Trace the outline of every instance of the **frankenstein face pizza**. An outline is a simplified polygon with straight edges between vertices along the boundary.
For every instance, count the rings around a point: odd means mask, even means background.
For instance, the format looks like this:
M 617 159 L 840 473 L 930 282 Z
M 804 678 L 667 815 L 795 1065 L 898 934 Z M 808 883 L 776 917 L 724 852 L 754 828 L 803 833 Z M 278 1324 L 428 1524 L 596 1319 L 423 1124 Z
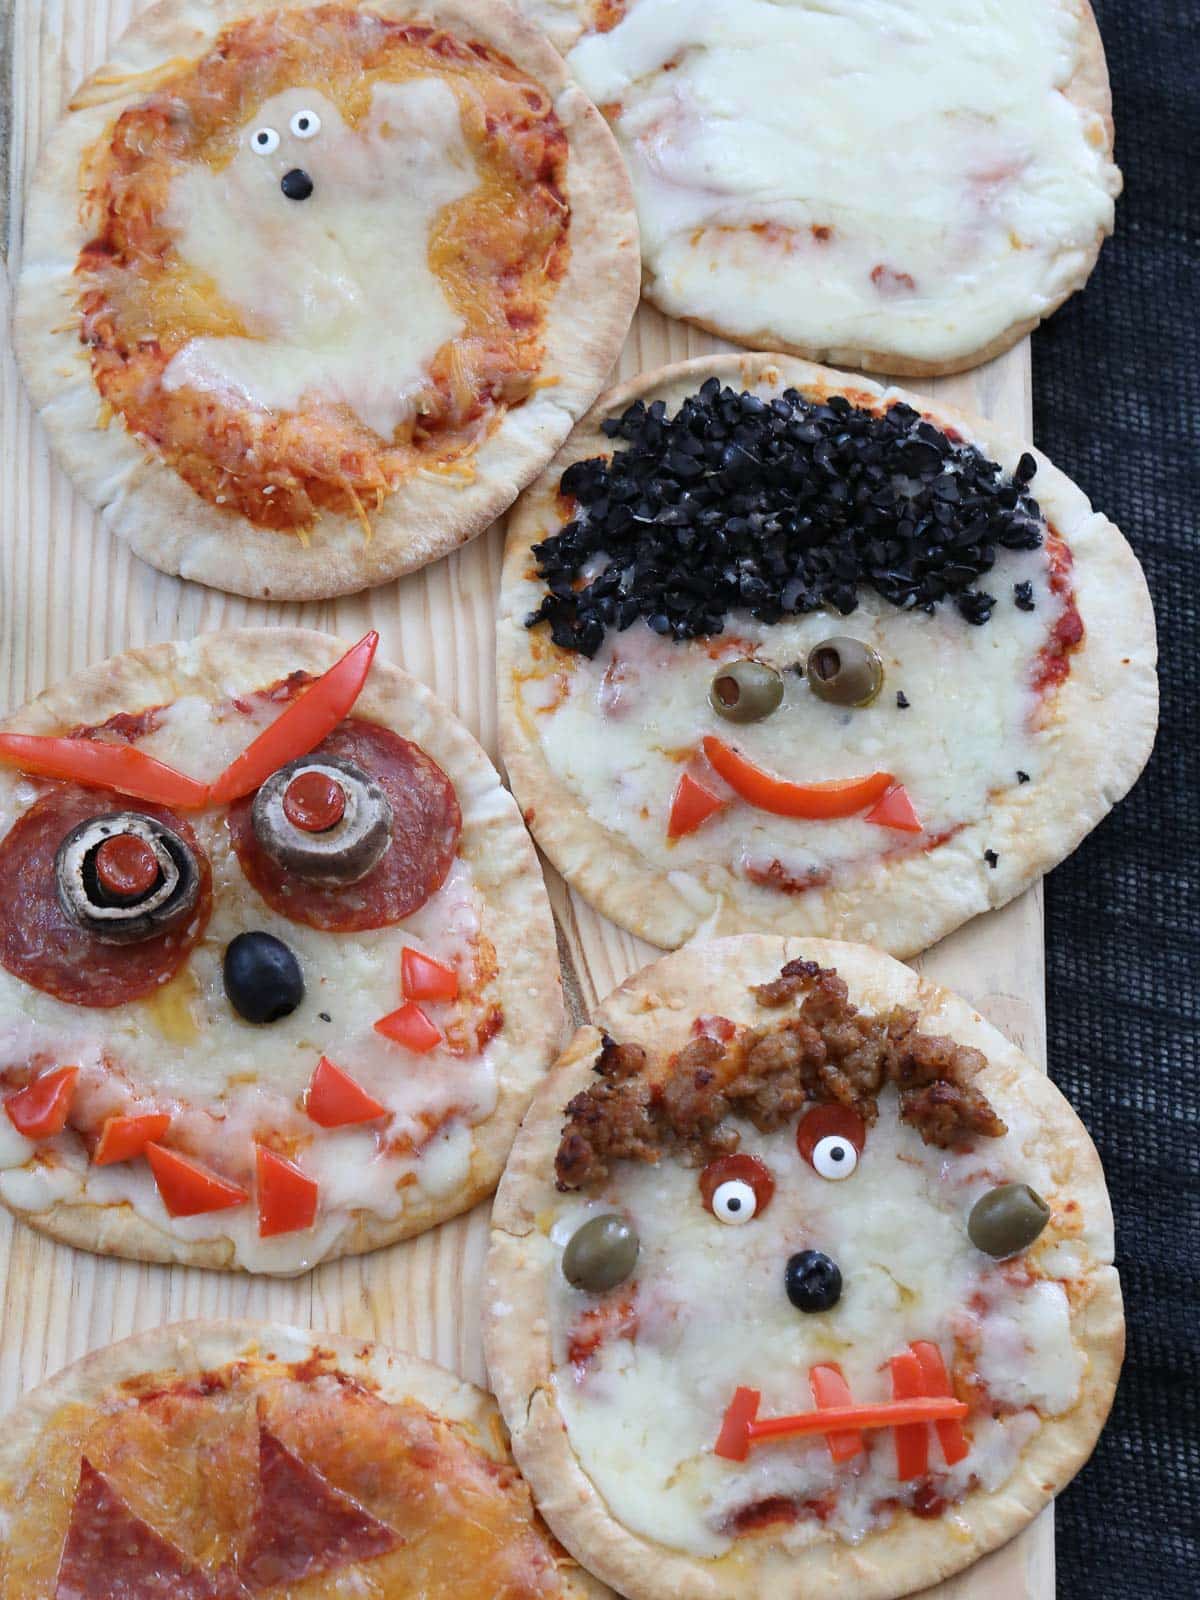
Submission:
M 5 1425 L 0 1457 L 0 1600 L 239 1600 L 421 1594 L 429 1600 L 597 1600 L 607 1592 L 577 1569 L 546 1532 L 511 1461 L 491 1398 L 435 1366 L 354 1341 L 272 1326 L 194 1323 L 152 1332 L 93 1354 L 26 1398 Z
M 1013 1535 L 1086 1460 L 1111 1402 L 1124 1342 L 1109 1204 L 1094 1147 L 1064 1099 L 1035 1066 L 962 1002 L 867 946 L 746 936 L 692 946 L 641 971 L 607 999 L 543 1085 L 520 1132 L 497 1197 L 484 1312 L 489 1370 L 535 1499 L 554 1531 L 589 1568 L 635 1600 L 844 1595 L 850 1600 L 883 1600 L 932 1584 Z
M 699 930 L 835 934 L 864 939 L 902 955 L 924 948 L 979 911 L 1005 902 L 1068 853 L 1133 782 L 1149 752 L 1156 720 L 1154 623 L 1143 575 L 1122 536 L 1049 461 L 979 422 L 910 396 L 784 358 L 730 356 L 692 362 L 640 378 L 602 399 L 510 520 L 499 633 L 502 752 L 527 821 L 556 867 L 609 917 L 658 944 L 676 946 Z
M 82 87 L 47 150 L 30 209 L 16 332 L 26 375 L 64 463 L 136 552 L 165 570 L 242 593 L 295 599 L 346 592 L 420 566 L 479 533 L 541 467 L 595 394 L 615 358 L 638 296 L 636 227 L 622 163 L 608 129 L 543 40 L 504 6 L 449 0 L 427 13 L 399 0 L 314 4 L 309 0 L 165 0 L 134 25 L 109 65 Z
M 39 1228 L 79 1246 L 135 1257 L 285 1274 L 412 1234 L 462 1210 L 491 1190 L 528 1097 L 558 1044 L 560 990 L 552 924 L 533 848 L 487 756 L 420 683 L 373 658 L 374 634 L 344 655 L 330 636 L 282 629 L 228 633 L 121 655 L 41 696 L 0 733 L 0 1117 L 0 1199 Z
M 1109 231 L 1121 178 L 1112 158 L 1111 98 L 1102 44 L 1088 0 L 854 0 L 854 4 L 770 0 L 522 0 L 526 14 L 544 23 L 578 79 L 610 120 L 630 169 L 640 217 L 647 294 L 663 309 L 747 345 L 911 376 L 963 370 L 1012 345 L 1086 281 Z

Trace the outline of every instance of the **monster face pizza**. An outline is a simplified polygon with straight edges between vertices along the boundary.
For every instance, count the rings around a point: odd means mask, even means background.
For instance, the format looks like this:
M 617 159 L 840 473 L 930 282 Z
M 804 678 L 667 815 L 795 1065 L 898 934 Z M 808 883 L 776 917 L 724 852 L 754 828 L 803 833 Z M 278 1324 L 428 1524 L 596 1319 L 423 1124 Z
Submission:
M 5 1423 L 0 1464 L 0 1600 L 324 1600 L 353 1595 L 421 1595 L 431 1600 L 596 1600 L 607 1592 L 577 1569 L 540 1523 L 508 1453 L 490 1397 L 438 1368 L 355 1341 L 267 1326 L 197 1323 L 156 1331 L 95 1353 L 29 1396 Z
M 0 745 L 0 1199 L 41 1229 L 83 1247 L 137 1257 L 286 1274 L 411 1234 L 462 1210 L 492 1188 L 531 1090 L 556 1047 L 561 1003 L 553 931 L 535 856 L 516 809 L 482 750 L 419 683 L 374 658 L 375 634 L 344 654 L 329 636 L 297 630 L 228 633 L 121 655 L 46 693 L 5 725 Z
M 979 911 L 1005 902 L 1068 853 L 1134 781 L 1150 750 L 1156 719 L 1154 622 L 1142 572 L 1120 533 L 1039 454 L 943 407 L 786 358 L 725 356 L 646 375 L 601 400 L 509 522 L 499 639 L 502 752 L 527 821 L 553 863 L 605 915 L 658 944 L 674 947 L 699 930 L 834 934 L 864 939 L 904 956 L 927 946 Z
M 1087 1459 L 1111 1403 L 1124 1343 L 1109 1203 L 1095 1150 L 1066 1101 L 1033 1065 L 964 1003 L 877 951 L 845 943 L 748 936 L 692 945 L 635 975 L 603 1003 L 536 1094 L 497 1194 L 484 1311 L 489 1371 L 535 1500 L 557 1536 L 593 1571 L 633 1600 L 794 1600 L 817 1593 L 886 1600 L 939 1581 L 1015 1534 Z
M 246 594 L 291 598 L 336 595 L 430 562 L 482 530 L 544 463 L 597 392 L 615 357 L 637 300 L 637 236 L 627 178 L 610 132 L 544 40 L 505 7 L 455 0 L 417 15 L 409 4 L 166 0 L 137 21 L 105 68 L 81 88 L 50 145 L 33 194 L 17 323 L 24 370 L 64 463 L 137 553 L 165 570 Z

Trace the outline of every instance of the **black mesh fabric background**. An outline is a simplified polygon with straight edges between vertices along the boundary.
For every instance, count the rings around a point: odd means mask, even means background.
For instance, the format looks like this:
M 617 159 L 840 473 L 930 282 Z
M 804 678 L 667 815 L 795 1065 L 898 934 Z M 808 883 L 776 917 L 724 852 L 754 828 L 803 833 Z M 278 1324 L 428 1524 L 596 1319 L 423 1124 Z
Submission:
M 1177 1600 L 1200 1596 L 1200 1308 L 1196 1291 L 1200 1204 L 1196 1013 L 1200 776 L 1196 613 L 1200 574 L 1196 421 L 1200 412 L 1200 6 L 1197 0 L 1093 0 L 1105 41 L 1114 93 L 1118 159 L 1126 177 L 1116 228 L 1089 286 L 1034 337 L 1035 430 L 1038 443 L 1126 531 L 1146 570 L 1157 611 L 1163 703 L 1157 750 L 1135 791 L 1046 884 L 1050 1068 L 1101 1149 L 1113 1199 L 1129 1333 L 1127 1360 L 1112 1416 L 1093 1459 L 1057 1504 L 1059 1600 L 1124 1600 L 1151 1595 Z

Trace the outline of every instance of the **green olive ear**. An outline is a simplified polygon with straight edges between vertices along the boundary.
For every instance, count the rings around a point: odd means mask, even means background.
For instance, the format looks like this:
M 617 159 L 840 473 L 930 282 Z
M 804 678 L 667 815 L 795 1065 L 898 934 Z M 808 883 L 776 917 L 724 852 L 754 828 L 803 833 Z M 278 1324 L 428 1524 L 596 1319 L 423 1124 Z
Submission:
M 637 1231 L 627 1219 L 615 1213 L 605 1213 L 589 1219 L 571 1236 L 562 1258 L 563 1275 L 572 1286 L 588 1293 L 599 1294 L 615 1287 L 626 1280 L 634 1271 L 640 1247 Z
M 1007 1258 L 1027 1248 L 1040 1236 L 1051 1216 L 1050 1206 L 1028 1184 L 1008 1183 L 989 1190 L 974 1204 L 967 1223 L 968 1235 L 976 1248 L 997 1259 Z

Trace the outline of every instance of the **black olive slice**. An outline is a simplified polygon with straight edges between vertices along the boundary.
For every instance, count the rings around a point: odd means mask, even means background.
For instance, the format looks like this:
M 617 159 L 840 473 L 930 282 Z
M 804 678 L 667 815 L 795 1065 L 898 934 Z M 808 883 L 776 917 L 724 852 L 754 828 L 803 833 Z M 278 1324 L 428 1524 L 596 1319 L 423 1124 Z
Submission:
M 76 925 L 106 944 L 121 944 L 142 942 L 175 926 L 191 913 L 199 897 L 199 871 L 192 851 L 180 836 L 157 819 L 133 811 L 104 814 L 78 824 L 62 841 L 55 858 L 56 888 L 62 910 Z
M 251 821 L 257 839 L 264 852 L 297 878 L 318 885 L 334 886 L 356 882 L 367 875 L 379 862 L 392 842 L 393 810 L 384 790 L 354 763 L 335 758 L 306 757 L 278 769 L 259 790 L 253 803 Z

